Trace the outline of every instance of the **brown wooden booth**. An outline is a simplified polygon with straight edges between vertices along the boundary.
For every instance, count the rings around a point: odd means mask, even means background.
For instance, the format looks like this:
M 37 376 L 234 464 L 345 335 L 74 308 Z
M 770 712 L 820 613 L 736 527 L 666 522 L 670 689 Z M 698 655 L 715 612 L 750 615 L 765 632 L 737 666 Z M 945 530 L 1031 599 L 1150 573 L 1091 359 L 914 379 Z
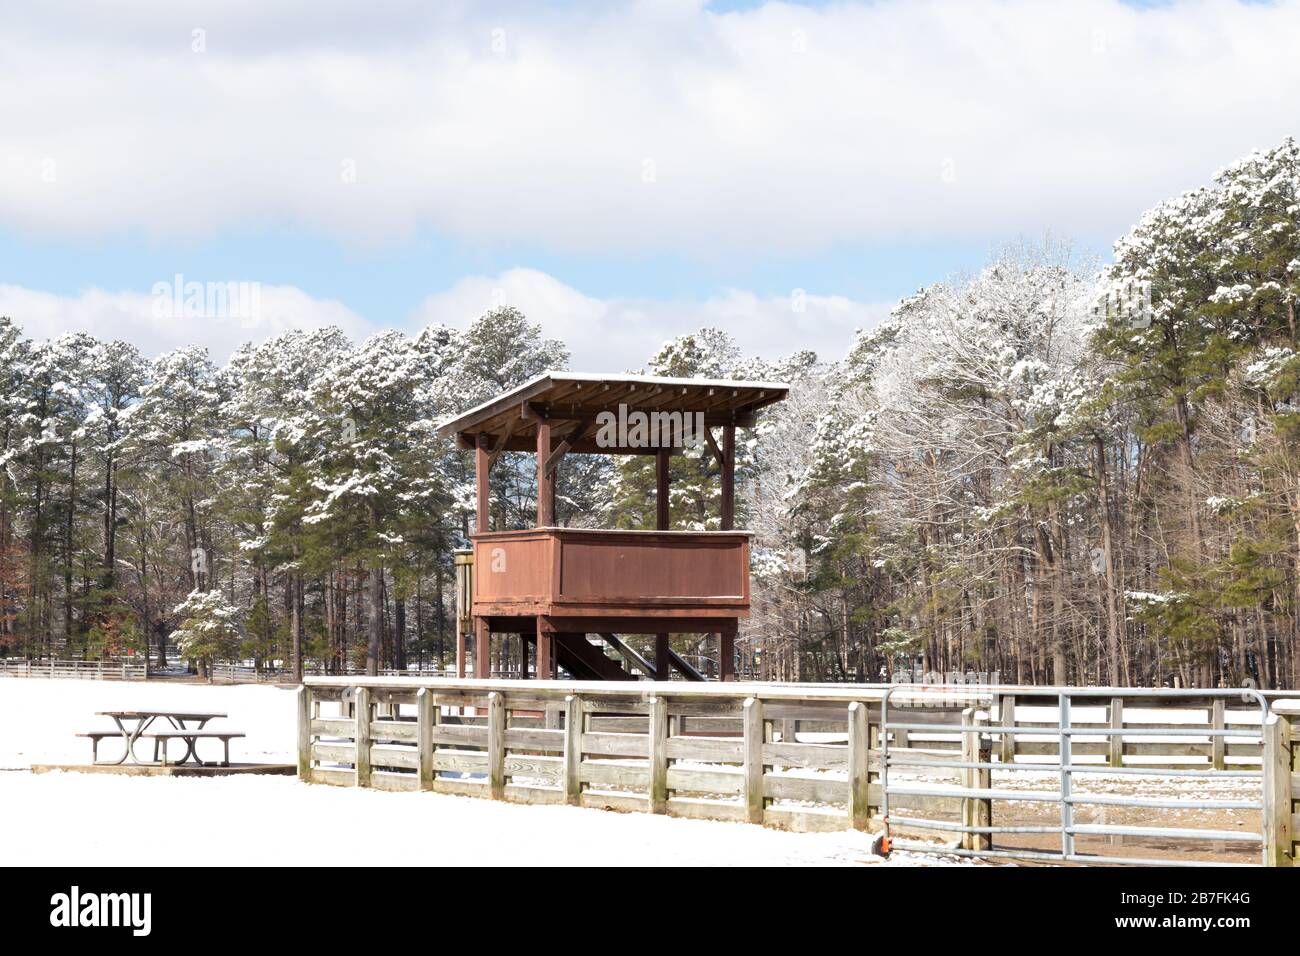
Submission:
M 734 680 L 734 642 L 739 620 L 749 615 L 749 532 L 734 530 L 736 429 L 754 426 L 758 410 L 786 397 L 789 386 L 779 383 L 548 372 L 441 425 L 438 433 L 475 452 L 477 519 L 472 542 L 472 628 L 474 635 L 474 677 L 489 677 L 491 634 L 520 634 L 525 665 L 532 647 L 538 678 L 555 678 L 558 665 L 578 679 L 633 679 L 637 672 L 661 680 L 671 679 L 673 671 L 696 681 L 704 677 L 670 648 L 671 633 L 719 634 L 720 679 Z M 556 472 L 561 459 L 569 454 L 655 455 L 657 522 L 653 532 L 555 527 Z M 722 487 L 719 532 L 672 531 L 669 527 L 669 459 L 693 441 L 706 444 L 719 463 Z M 538 502 L 536 527 L 525 530 L 494 530 L 489 527 L 489 476 L 501 453 L 508 451 L 535 451 L 537 459 Z M 655 634 L 654 661 L 645 660 L 619 634 Z M 467 673 L 465 629 L 458 629 L 457 666 L 460 677 Z M 611 658 L 587 636 L 598 635 L 622 660 Z

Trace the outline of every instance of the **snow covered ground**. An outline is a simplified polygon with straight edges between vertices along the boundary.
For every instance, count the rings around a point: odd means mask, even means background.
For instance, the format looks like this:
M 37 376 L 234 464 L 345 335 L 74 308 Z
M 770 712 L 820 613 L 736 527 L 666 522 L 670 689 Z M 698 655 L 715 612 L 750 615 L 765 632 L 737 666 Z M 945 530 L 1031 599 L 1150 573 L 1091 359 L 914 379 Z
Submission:
M 0 859 L 6 865 L 412 865 L 910 865 L 958 862 L 930 855 L 896 853 L 887 863 L 869 853 L 870 836 L 856 832 L 793 834 L 748 825 L 566 807 L 524 806 L 426 793 L 391 793 L 305 785 L 285 777 L 145 778 L 69 773 L 31 774 L 25 769 L 34 763 L 83 763 L 89 760 L 89 741 L 72 736 L 107 722 L 94 716 L 96 710 L 169 708 L 227 712 L 225 724 L 249 733 L 246 742 L 231 744 L 234 760 L 291 763 L 295 735 L 294 692 L 267 686 L 222 686 L 0 678 L 0 803 L 8 819 L 33 824 L 7 828 Z

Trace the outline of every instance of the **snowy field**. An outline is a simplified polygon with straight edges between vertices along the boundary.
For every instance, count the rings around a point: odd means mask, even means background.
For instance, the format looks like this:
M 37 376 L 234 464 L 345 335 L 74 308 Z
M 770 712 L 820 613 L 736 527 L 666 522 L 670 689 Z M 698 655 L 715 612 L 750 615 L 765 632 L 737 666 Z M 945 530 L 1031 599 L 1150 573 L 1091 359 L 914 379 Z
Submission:
M 30 774 L 31 763 L 88 763 L 90 742 L 72 735 L 107 723 L 96 710 L 169 708 L 228 713 L 224 725 L 247 732 L 247 740 L 232 742 L 232 760 L 291 763 L 295 737 L 294 692 L 273 687 L 0 678 L 0 804 L 11 821 L 42 821 L 41 825 L 10 827 L 0 848 L 0 861 L 8 865 L 500 865 L 929 865 L 958 862 L 929 855 L 896 853 L 887 863 L 869 853 L 869 835 L 855 832 L 795 834 L 747 825 L 565 807 L 525 806 L 427 793 L 392 793 L 305 785 L 285 777 L 145 778 L 69 773 Z

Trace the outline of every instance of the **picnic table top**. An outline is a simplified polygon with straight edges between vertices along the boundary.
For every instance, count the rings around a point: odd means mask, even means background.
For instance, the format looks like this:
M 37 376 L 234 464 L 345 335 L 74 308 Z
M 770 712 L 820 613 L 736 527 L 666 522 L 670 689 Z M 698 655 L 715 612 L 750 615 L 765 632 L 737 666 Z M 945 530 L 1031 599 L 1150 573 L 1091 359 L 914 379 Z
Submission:
M 131 711 L 112 711 L 96 712 L 96 716 L 106 716 L 120 718 L 132 718 L 165 717 L 180 719 L 208 720 L 228 717 L 226 713 L 201 713 L 191 712 L 135 710 Z

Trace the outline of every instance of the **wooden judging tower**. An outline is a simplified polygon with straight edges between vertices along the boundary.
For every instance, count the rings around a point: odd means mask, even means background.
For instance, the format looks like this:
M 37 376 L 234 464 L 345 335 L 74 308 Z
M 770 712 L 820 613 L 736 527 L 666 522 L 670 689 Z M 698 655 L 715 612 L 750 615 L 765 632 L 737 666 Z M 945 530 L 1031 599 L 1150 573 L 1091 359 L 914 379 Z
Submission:
M 719 676 L 734 680 L 734 642 L 739 620 L 749 614 L 749 532 L 734 530 L 736 428 L 752 427 L 758 410 L 787 396 L 788 385 L 777 383 L 548 372 L 441 425 L 439 434 L 476 453 L 477 527 L 472 537 L 472 611 L 474 677 L 490 677 L 490 640 L 493 633 L 519 635 L 525 662 L 532 649 L 538 678 L 555 678 L 559 666 L 578 679 L 634 679 L 638 674 L 667 681 L 675 670 L 690 680 L 704 677 L 671 650 L 670 633 L 719 634 Z M 657 528 L 651 532 L 555 527 L 556 472 L 564 455 L 579 454 L 653 454 L 656 458 Z M 705 443 L 719 462 L 722 483 L 721 530 L 714 532 L 674 531 L 669 528 L 669 458 L 690 441 Z M 489 475 L 504 451 L 536 451 L 538 499 L 536 528 L 494 532 L 489 526 Z M 654 661 L 648 661 L 625 643 L 620 634 L 655 634 Z M 457 662 L 459 676 L 466 674 L 466 639 L 463 629 L 458 633 Z M 591 637 L 604 641 L 622 661 L 607 656 Z

